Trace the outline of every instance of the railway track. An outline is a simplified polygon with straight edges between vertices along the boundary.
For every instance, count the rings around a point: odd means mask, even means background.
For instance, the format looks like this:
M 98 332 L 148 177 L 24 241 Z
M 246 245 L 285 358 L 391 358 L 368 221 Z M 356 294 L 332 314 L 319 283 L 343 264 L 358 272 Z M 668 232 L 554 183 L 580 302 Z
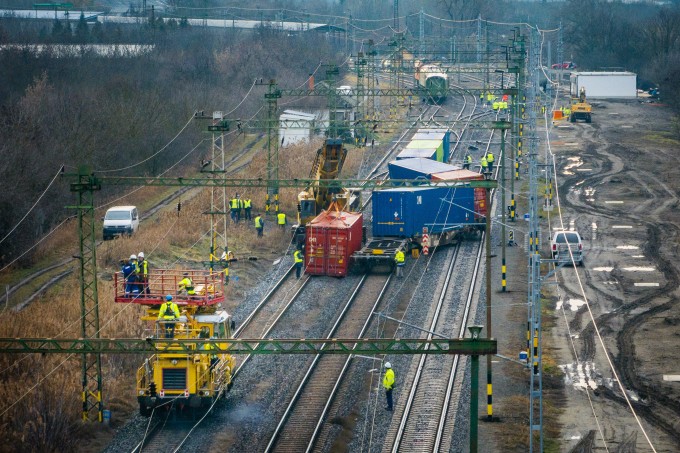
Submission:
M 307 276 L 299 282 L 294 276 L 294 265 L 278 280 L 234 333 L 234 338 L 266 338 L 291 306 L 310 280 Z M 131 453 L 138 453 L 142 451 L 156 451 L 161 452 L 176 451 L 186 440 L 191 432 L 203 421 L 203 417 L 195 422 L 173 422 L 166 427 L 166 423 L 160 419 L 152 422 L 153 416 L 149 421 L 155 424 L 147 431 L 144 437 Z M 234 380 L 252 356 L 250 355 L 245 356 L 239 355 L 236 359 L 236 368 L 231 380 Z
M 450 430 L 445 429 L 450 408 L 457 407 L 457 398 L 452 398 L 454 379 L 461 361 L 459 356 L 434 357 L 421 356 L 416 366 L 406 398 L 401 400 L 396 410 L 403 409 L 398 423 L 393 423 L 388 432 L 386 445 L 391 445 L 388 451 L 395 452 L 430 451 L 449 451 L 449 448 L 441 446 L 443 438 L 450 439 Z M 481 262 L 482 243 L 465 242 L 459 245 L 454 251 L 430 325 L 425 329 L 450 338 L 463 338 L 471 310 L 479 266 Z M 428 332 L 427 337 L 432 338 L 433 334 Z M 472 267 L 473 273 L 468 272 Z
M 297 389 L 267 446 L 265 451 L 309 451 L 313 448 L 317 435 L 344 376 L 352 360 L 352 356 L 332 355 L 317 355 Z M 374 312 L 380 303 L 392 276 L 364 275 L 338 319 L 328 334 L 328 338 L 361 338 L 365 333 Z
M 0 296 L 0 302 L 8 304 L 11 296 L 16 293 L 21 295 L 21 300 L 12 305 L 15 311 L 19 311 L 31 303 L 34 299 L 73 272 L 73 265 L 76 258 L 70 257 L 62 260 L 47 267 L 37 270 L 13 285 L 8 287 L 3 296 Z M 162 208 L 167 206 L 178 197 L 195 188 L 184 187 L 177 190 L 140 215 L 140 220 L 146 220 L 150 218 Z M 229 174 L 233 174 L 243 169 L 249 162 L 241 162 L 252 150 L 257 141 L 256 139 L 250 145 L 243 147 L 240 152 L 231 157 L 225 165 L 229 167 Z M 30 285 L 40 285 L 38 288 L 27 293 L 21 289 Z M 96 241 L 97 248 L 104 243 L 104 241 Z

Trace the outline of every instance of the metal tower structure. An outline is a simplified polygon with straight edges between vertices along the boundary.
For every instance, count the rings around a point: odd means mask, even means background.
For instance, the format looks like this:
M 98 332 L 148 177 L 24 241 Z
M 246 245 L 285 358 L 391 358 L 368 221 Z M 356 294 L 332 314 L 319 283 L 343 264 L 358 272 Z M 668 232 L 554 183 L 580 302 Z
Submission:
M 537 451 L 542 452 L 544 447 L 543 428 L 542 360 L 541 333 L 541 282 L 540 269 L 541 261 L 539 249 L 539 215 L 538 187 L 539 183 L 538 164 L 538 140 L 536 114 L 538 108 L 540 33 L 538 29 L 530 29 L 530 46 L 528 70 L 530 74 L 530 85 L 527 91 L 527 101 L 529 113 L 529 216 L 528 280 L 529 310 L 529 323 L 532 341 L 531 358 L 533 366 L 530 375 L 530 437 L 529 442 L 530 452 Z M 537 434 L 538 440 L 534 439 Z
M 76 209 L 78 213 L 80 290 L 81 312 L 81 335 L 83 339 L 99 339 L 100 335 L 97 281 L 96 248 L 94 206 L 94 191 L 102 190 L 99 182 L 86 167 L 80 167 L 75 177 L 77 181 L 70 184 L 70 190 L 77 193 L 78 199 L 77 205 L 69 207 Z M 103 419 L 102 390 L 101 353 L 85 352 L 82 356 L 82 417 L 83 421 L 95 419 L 101 423 Z
M 227 230 L 228 202 L 226 187 L 221 187 L 213 186 L 211 192 L 211 205 L 210 210 L 211 238 L 209 262 L 210 271 L 213 272 L 215 263 L 223 250 L 225 254 L 228 252 Z M 226 173 L 225 162 L 224 132 L 229 130 L 228 125 L 222 124 L 223 116 L 223 112 L 215 111 L 212 116 L 213 124 L 210 128 L 212 135 L 212 151 L 211 170 L 213 178 Z M 224 260 L 224 268 L 225 276 L 228 276 L 229 260 Z M 219 146 L 216 144 L 219 139 Z

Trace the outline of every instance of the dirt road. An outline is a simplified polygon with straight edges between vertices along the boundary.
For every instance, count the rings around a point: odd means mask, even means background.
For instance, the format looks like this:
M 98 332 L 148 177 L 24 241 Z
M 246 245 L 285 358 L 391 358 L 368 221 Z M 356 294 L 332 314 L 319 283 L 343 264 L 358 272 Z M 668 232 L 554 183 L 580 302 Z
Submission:
M 576 228 L 584 237 L 585 264 L 583 268 L 566 267 L 559 271 L 560 284 L 554 298 L 556 321 L 551 333 L 552 353 L 565 374 L 565 402 L 561 416 L 562 434 L 561 451 L 569 451 L 580 443 L 578 451 L 591 451 L 585 444 L 603 452 L 605 442 L 609 451 L 651 451 L 650 441 L 657 451 L 680 451 L 680 382 L 663 381 L 663 375 L 680 374 L 680 308 L 678 304 L 680 215 L 678 211 L 680 180 L 678 165 L 678 141 L 674 140 L 669 112 L 665 107 L 633 101 L 594 102 L 593 123 L 562 124 L 554 128 L 551 140 L 557 168 L 557 185 L 561 201 L 562 225 L 557 210 L 550 213 L 550 227 Z M 623 397 L 602 346 L 602 341 L 646 433 L 646 437 Z

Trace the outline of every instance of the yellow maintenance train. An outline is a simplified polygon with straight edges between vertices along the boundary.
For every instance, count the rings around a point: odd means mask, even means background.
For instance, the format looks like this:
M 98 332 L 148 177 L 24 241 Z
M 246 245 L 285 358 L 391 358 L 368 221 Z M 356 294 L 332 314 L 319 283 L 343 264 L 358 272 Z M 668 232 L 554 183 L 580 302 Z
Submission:
M 232 337 L 234 326 L 231 316 L 220 307 L 224 299 L 222 275 L 197 271 L 159 270 L 150 272 L 147 279 L 143 280 L 117 273 L 114 278 L 116 302 L 144 305 L 147 311 L 141 318 L 148 323 L 149 342 L 157 338 L 192 339 L 219 339 L 225 342 L 220 344 L 225 347 Z M 156 411 L 167 411 L 172 409 L 192 413 L 210 409 L 217 399 L 224 396 L 231 387 L 234 368 L 234 358 L 228 354 L 211 354 L 208 348 L 187 351 L 178 345 L 165 352 L 152 355 L 144 360 L 136 374 L 136 390 L 141 415 L 150 416 Z M 178 315 L 159 317 L 159 311 L 168 298 L 177 305 Z

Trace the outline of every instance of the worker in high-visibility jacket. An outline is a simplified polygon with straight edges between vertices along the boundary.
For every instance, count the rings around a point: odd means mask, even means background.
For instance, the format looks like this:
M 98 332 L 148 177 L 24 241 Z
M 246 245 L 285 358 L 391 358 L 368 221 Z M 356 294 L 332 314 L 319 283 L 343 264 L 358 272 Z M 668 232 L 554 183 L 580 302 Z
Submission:
M 283 229 L 287 223 L 286 213 L 280 212 L 277 215 L 277 222 L 280 228 Z
M 386 370 L 383 379 L 383 387 L 385 388 L 386 396 L 386 401 L 387 405 L 385 409 L 389 411 L 393 411 L 393 395 L 392 395 L 395 383 L 395 375 L 390 362 L 385 362 L 385 368 Z
M 165 338 L 174 338 L 175 322 L 168 322 L 180 318 L 180 314 L 179 309 L 177 304 L 173 302 L 173 296 L 168 294 L 166 297 L 166 301 L 162 304 L 159 311 L 158 320 L 163 322 L 162 324 L 165 330 Z
M 257 232 L 257 236 L 259 237 L 263 237 L 264 220 L 262 218 L 260 214 L 256 214 L 256 216 L 254 220 L 254 224 Z
M 194 285 L 188 273 L 184 273 L 183 276 L 184 278 L 179 282 L 178 287 L 178 292 L 180 292 L 185 291 L 187 295 L 195 295 L 195 292 Z
M 235 197 L 231 199 L 229 203 L 232 221 L 236 223 L 240 220 L 240 204 L 241 204 L 240 200 L 237 194 Z
M 494 101 L 492 104 L 492 109 L 495 111 L 499 110 L 500 106 L 500 103 L 498 101 Z
M 482 174 L 486 174 L 488 171 L 488 163 L 486 157 L 487 156 L 483 156 L 480 161 L 481 168 L 481 172 Z
M 472 158 L 469 152 L 466 154 L 464 158 L 463 165 L 463 169 L 470 169 L 470 165 L 472 164 Z
M 396 265 L 396 270 L 395 268 L 397 278 L 402 278 L 403 276 L 403 269 L 405 265 L 405 256 L 404 251 L 400 249 L 396 252 L 394 260 Z
M 251 220 L 251 216 L 252 202 L 250 198 L 246 198 L 243 200 L 243 204 L 245 215 L 244 219 L 247 220 Z
M 138 277 L 138 281 L 141 283 L 140 294 L 150 294 L 149 279 L 148 262 L 145 258 L 144 252 L 139 252 L 136 270 Z
M 301 273 L 303 266 L 303 264 L 304 260 L 302 251 L 298 248 L 294 253 L 293 255 L 295 264 L 296 272 L 296 278 L 299 279 L 301 278 Z
M 199 339 L 211 339 L 209 327 L 203 325 L 199 334 Z M 209 369 L 212 370 L 219 361 L 218 355 L 214 354 L 210 354 L 210 364 Z M 209 351 L 213 349 L 211 344 L 205 344 L 200 347 L 201 350 Z
M 495 158 L 493 153 L 490 150 L 487 154 L 486 158 L 488 166 L 488 170 L 491 174 L 493 171 L 493 167 Z

